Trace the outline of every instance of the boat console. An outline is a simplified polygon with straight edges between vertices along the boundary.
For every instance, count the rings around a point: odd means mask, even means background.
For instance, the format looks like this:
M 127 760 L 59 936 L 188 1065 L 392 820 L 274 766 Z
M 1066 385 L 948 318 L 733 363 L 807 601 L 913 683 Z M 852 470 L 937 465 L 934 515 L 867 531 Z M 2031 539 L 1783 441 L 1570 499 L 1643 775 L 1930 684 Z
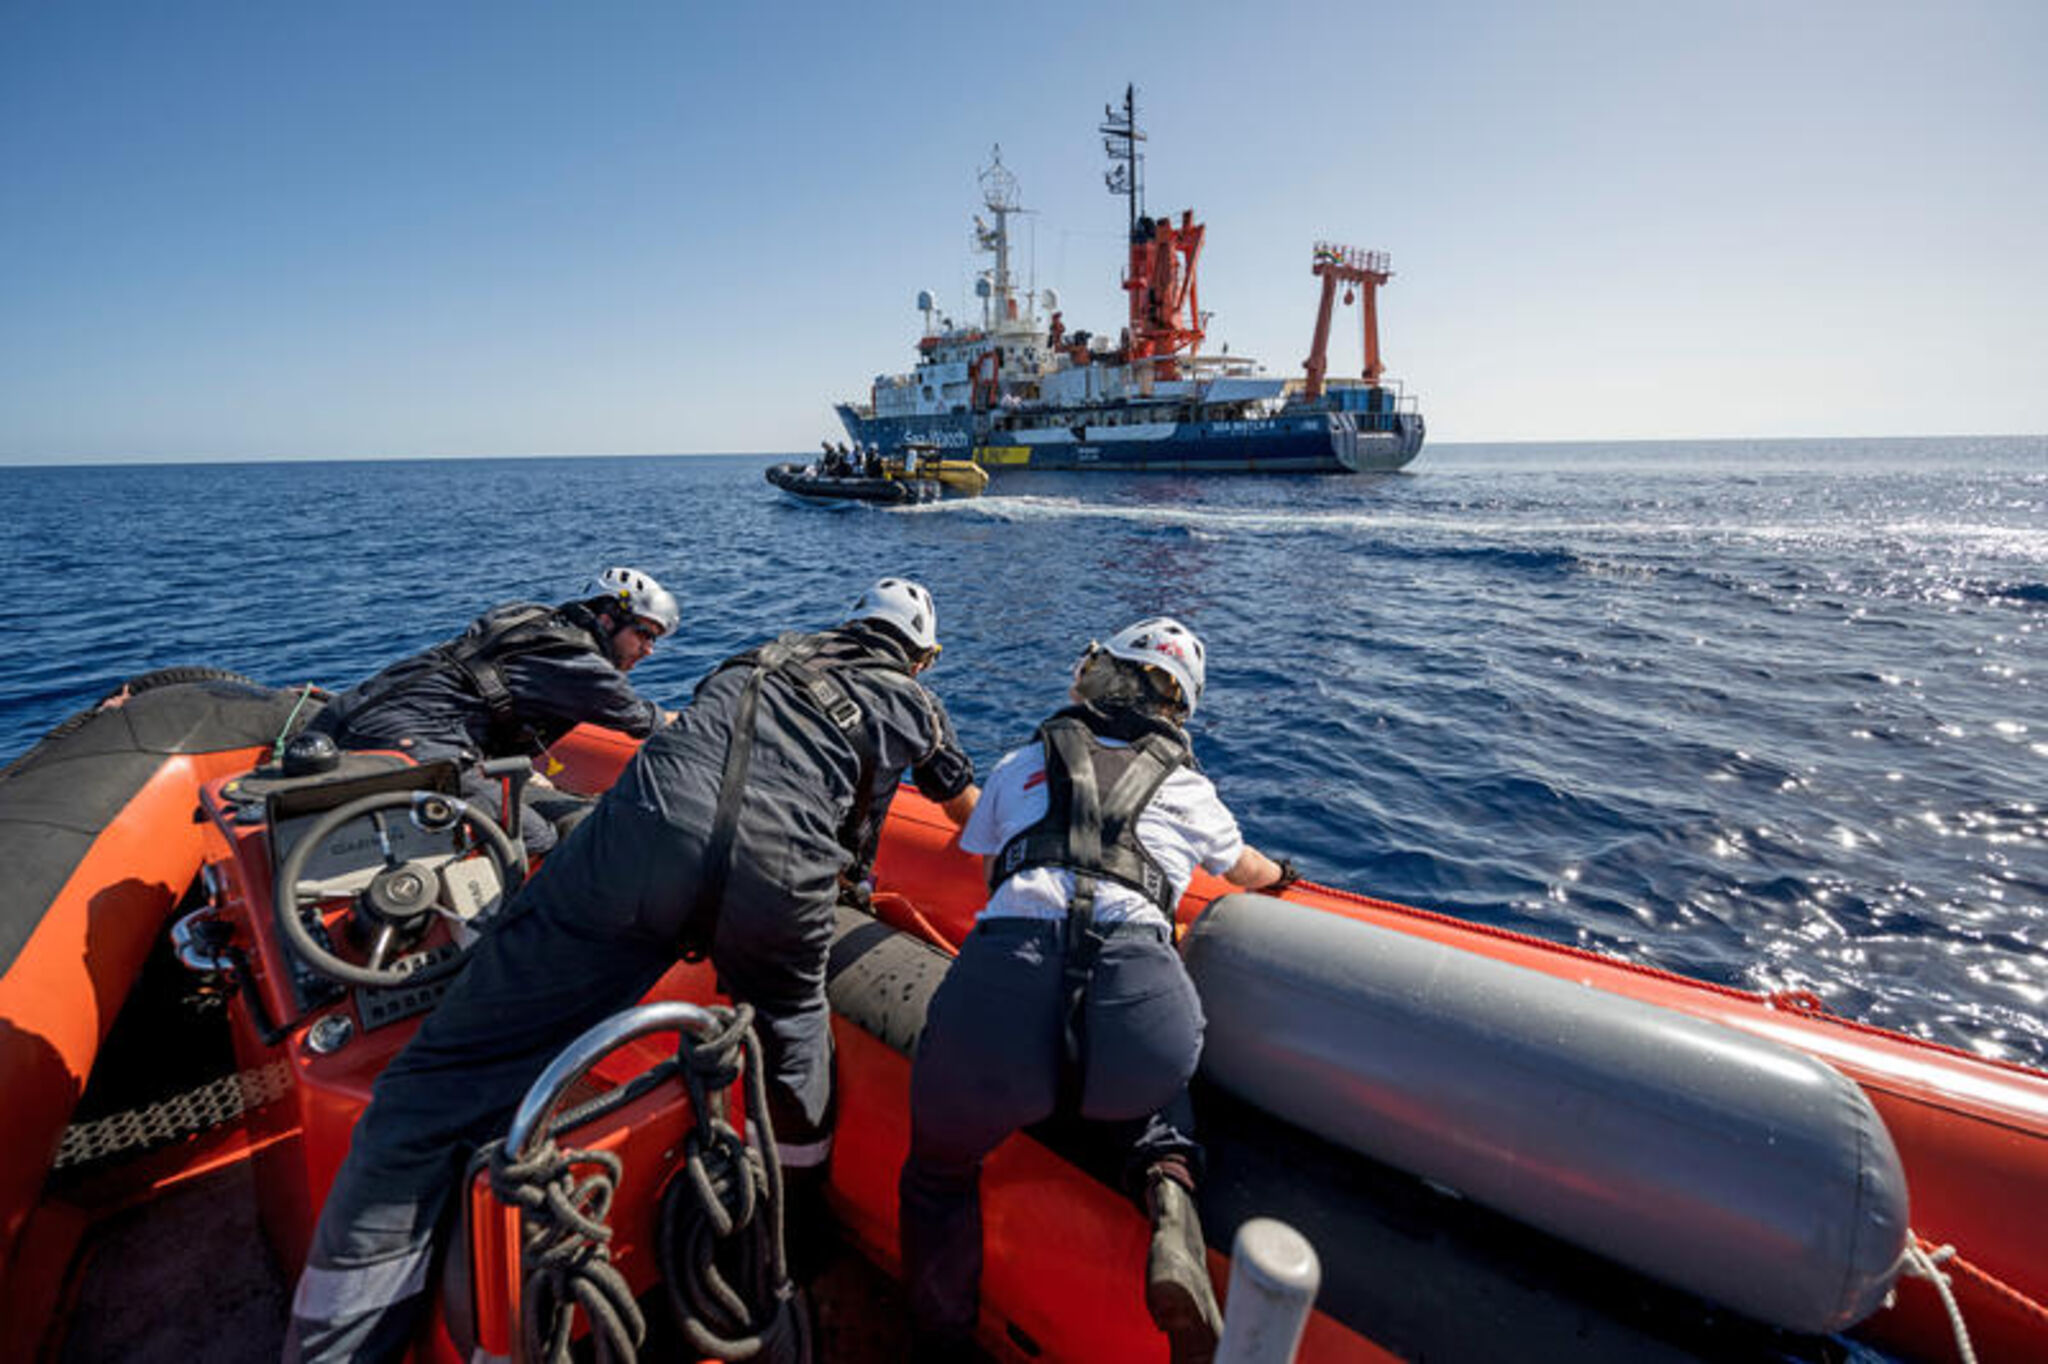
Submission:
M 447 990 L 482 927 L 525 879 L 527 859 L 500 815 L 463 799 L 453 763 L 416 763 L 396 753 L 333 753 L 330 749 L 215 780 L 201 787 L 198 816 L 206 825 L 205 905 L 183 917 L 176 934 L 185 965 L 232 980 L 231 1029 L 240 1071 L 267 1077 L 248 1116 L 264 1227 L 288 1273 L 302 1263 L 316 1218 L 376 1079 Z M 679 1078 L 677 1025 L 689 1036 L 707 1031 L 718 995 L 708 967 L 678 966 L 648 997 L 666 1007 L 656 1026 L 625 1030 L 535 1091 L 548 1094 L 543 1115 L 527 1115 L 523 1147 L 551 1151 L 555 1136 L 620 1163 L 609 1221 L 618 1231 L 604 1254 L 633 1294 L 646 1294 L 664 1280 L 658 1228 L 696 1110 Z M 521 1213 L 493 1189 L 488 1153 L 475 1164 L 444 1276 L 444 1307 L 422 1357 L 464 1360 L 476 1349 L 509 1357 L 522 1320 Z
M 207 850 L 201 876 L 206 902 L 179 922 L 176 935 L 184 962 L 231 983 L 230 1030 L 240 1073 L 264 1078 L 247 1117 L 264 1226 L 286 1267 L 301 1264 L 316 1215 L 376 1078 L 439 998 L 475 929 L 523 876 L 525 860 L 491 814 L 461 801 L 452 762 L 417 764 L 397 753 L 334 753 L 330 747 L 207 782 L 198 794 Z
M 231 854 L 215 864 L 252 930 L 253 952 L 247 984 L 270 1033 L 340 1001 L 354 1005 L 322 1034 L 331 1039 L 343 1023 L 369 1032 L 427 1011 L 475 936 L 474 925 L 491 914 L 524 874 L 524 857 L 493 816 L 460 800 L 453 763 L 413 764 L 395 755 L 350 753 L 311 773 L 265 766 L 204 788 L 200 808 Z

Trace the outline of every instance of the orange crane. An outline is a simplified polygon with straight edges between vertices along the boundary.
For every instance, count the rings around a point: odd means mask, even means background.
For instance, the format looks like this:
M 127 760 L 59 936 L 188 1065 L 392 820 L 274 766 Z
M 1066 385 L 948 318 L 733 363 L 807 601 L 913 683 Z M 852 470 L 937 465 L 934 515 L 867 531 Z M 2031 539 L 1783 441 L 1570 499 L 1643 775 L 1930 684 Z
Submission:
M 1376 288 L 1391 278 L 1388 254 L 1318 241 L 1313 250 L 1312 273 L 1322 278 L 1321 298 L 1310 354 L 1304 365 L 1307 373 L 1304 396 L 1312 400 L 1322 395 L 1327 364 L 1327 345 L 1337 285 L 1341 282 L 1347 285 L 1343 302 L 1352 303 L 1355 292 L 1363 291 L 1362 322 L 1364 357 L 1363 377 L 1368 384 L 1376 384 L 1382 372 L 1377 331 Z
M 1177 367 L 1169 357 L 1196 348 L 1204 336 L 1197 291 L 1197 264 L 1206 228 L 1194 221 L 1192 211 L 1184 211 L 1177 226 L 1170 219 L 1140 220 L 1131 237 L 1124 288 L 1130 293 L 1129 357 L 1133 360 L 1156 357 L 1155 376 L 1169 380 L 1177 377 Z

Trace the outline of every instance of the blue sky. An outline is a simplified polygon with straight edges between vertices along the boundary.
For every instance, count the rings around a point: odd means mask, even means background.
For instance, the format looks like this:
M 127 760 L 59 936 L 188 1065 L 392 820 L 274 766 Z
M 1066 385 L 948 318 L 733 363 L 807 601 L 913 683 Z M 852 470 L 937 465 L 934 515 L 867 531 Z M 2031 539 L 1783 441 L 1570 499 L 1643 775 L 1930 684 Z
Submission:
M 1390 251 L 1396 275 L 1381 299 L 1384 358 L 1429 415 L 1433 441 L 2040 433 L 2048 428 L 2048 10 L 2035 0 L 1510 3 L 1041 3 L 1032 6 L 616 3 L 0 2 L 0 462 L 809 450 L 836 431 L 829 404 L 910 363 L 920 287 L 968 316 L 977 171 L 998 142 L 1030 208 L 1019 238 L 1034 283 L 1059 289 L 1069 325 L 1112 331 L 1121 323 L 1121 207 L 1101 186 L 1101 107 L 1137 83 L 1154 214 L 1193 207 L 1210 228 L 1201 285 L 1213 342 L 1298 373 L 1314 316 L 1309 246 L 1322 237 Z M 1332 372 L 1359 364 L 1354 331 L 1339 327 Z

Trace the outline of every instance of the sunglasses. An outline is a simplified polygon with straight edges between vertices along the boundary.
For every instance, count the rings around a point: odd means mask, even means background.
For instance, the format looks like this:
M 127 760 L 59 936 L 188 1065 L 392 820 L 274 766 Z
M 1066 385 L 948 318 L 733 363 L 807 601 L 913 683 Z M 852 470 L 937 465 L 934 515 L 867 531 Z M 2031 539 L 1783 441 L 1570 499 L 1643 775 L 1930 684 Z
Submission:
M 663 632 L 638 621 L 627 624 L 626 628 L 631 632 L 637 635 L 650 646 L 661 638 Z

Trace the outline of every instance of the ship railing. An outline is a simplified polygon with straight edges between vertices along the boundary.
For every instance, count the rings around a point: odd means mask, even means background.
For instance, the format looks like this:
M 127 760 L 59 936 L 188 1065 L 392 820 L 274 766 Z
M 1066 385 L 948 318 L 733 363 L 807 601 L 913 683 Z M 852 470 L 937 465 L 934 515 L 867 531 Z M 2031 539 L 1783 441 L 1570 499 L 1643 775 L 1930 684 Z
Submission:
M 1335 267 L 1346 270 L 1382 274 L 1390 273 L 1390 257 L 1386 251 L 1364 249 L 1319 240 L 1313 247 L 1312 260 L 1315 267 Z

